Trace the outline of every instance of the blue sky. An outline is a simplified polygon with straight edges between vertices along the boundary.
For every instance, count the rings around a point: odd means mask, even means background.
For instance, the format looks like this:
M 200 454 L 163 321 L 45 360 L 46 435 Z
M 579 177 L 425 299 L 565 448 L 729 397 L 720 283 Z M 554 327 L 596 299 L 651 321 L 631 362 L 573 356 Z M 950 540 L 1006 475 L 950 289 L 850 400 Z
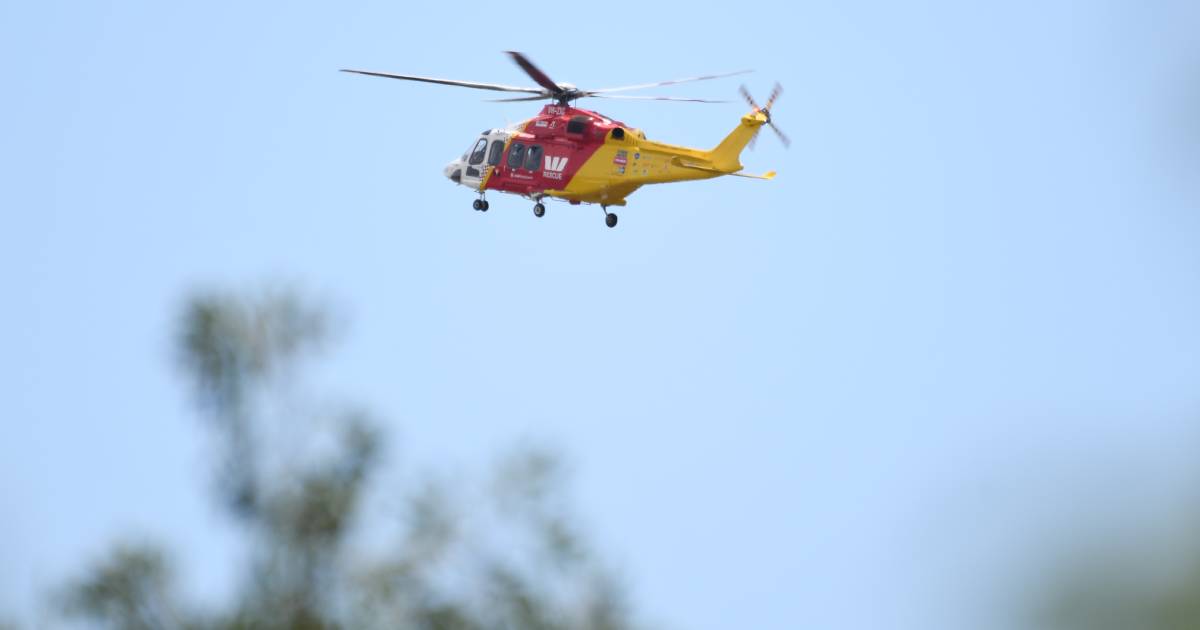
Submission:
M 313 381 L 344 400 L 363 401 L 386 419 L 395 441 L 392 478 L 420 470 L 483 471 L 494 454 L 524 438 L 552 442 L 570 453 L 578 507 L 633 588 L 640 611 L 672 628 L 1019 628 L 1005 619 L 1051 560 L 1088 540 L 1126 534 L 1167 537 L 1180 523 L 1200 420 L 1200 177 L 1200 8 L 1193 2 L 861 2 L 538 6 L 372 3 L 351 7 L 282 3 L 49 2 L 0 5 L 3 140 L 0 144 L 0 502 L 0 610 L 32 620 L 45 591 L 120 535 L 145 534 L 182 549 L 188 588 L 202 597 L 221 597 L 237 539 L 208 500 L 205 438 L 171 362 L 172 321 L 189 290 L 291 283 L 336 302 L 348 329 Z M 481 103 L 488 93 L 338 74 L 343 66 L 524 85 L 525 77 L 500 51 L 523 50 L 556 80 L 596 88 L 752 67 L 756 74 L 658 92 L 735 100 L 739 81 L 763 97 L 776 79 L 787 88 L 773 115 L 794 142 L 789 152 L 768 136 L 742 159 L 750 171 L 779 170 L 773 183 L 734 178 L 646 188 L 632 196 L 616 230 L 605 229 L 599 208 L 553 204 L 539 221 L 526 200 L 494 194 L 488 214 L 470 211 L 471 196 L 439 173 L 482 130 L 529 117 L 537 105 Z M 711 147 L 735 125 L 745 106 L 595 101 L 590 106 L 666 142 Z

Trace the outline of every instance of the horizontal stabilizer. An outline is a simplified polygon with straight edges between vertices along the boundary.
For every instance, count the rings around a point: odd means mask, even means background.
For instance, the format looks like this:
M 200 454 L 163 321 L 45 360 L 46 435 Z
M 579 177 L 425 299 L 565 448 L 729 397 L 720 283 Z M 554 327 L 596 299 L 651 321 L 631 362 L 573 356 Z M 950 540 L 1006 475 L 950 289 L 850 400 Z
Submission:
M 776 175 L 776 171 L 769 171 L 761 175 L 750 174 L 741 172 L 729 173 L 731 175 L 750 178 L 766 180 L 770 180 L 774 179 Z
M 773 179 L 776 175 L 776 171 L 770 171 L 762 175 L 758 175 L 739 172 L 732 172 L 715 168 L 708 166 L 687 161 L 676 158 L 674 161 L 678 166 L 723 175 L 731 175 L 756 179 L 769 180 Z

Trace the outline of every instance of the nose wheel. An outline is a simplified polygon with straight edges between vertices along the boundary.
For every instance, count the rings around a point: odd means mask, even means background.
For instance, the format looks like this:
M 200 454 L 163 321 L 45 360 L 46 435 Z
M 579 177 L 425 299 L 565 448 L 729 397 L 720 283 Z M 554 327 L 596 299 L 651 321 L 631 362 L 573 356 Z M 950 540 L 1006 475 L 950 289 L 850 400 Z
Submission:
M 489 206 L 488 202 L 484 199 L 480 198 L 473 201 L 473 210 L 485 212 L 488 210 Z

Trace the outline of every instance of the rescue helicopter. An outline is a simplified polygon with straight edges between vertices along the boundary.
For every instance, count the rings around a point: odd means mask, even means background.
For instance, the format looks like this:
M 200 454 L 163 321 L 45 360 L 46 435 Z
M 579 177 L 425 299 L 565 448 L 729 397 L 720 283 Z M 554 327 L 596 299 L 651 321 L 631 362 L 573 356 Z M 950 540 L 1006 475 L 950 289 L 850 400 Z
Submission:
M 521 94 L 517 97 L 496 99 L 491 102 L 549 101 L 537 116 L 510 126 L 483 131 L 464 154 L 443 167 L 444 177 L 477 193 L 473 209 L 488 211 L 487 190 L 515 194 L 533 201 L 533 214 L 540 219 L 546 212 L 544 201 L 555 198 L 573 204 L 598 204 L 604 212 L 607 227 L 615 227 L 619 218 L 607 208 L 626 205 L 627 197 L 644 185 L 707 179 L 728 175 L 767 180 L 775 178 L 774 170 L 760 175 L 744 173 L 739 154 L 752 143 L 763 126 L 769 126 L 786 147 L 791 141 L 773 124 L 770 111 L 783 90 L 777 82 L 764 104 L 760 107 L 743 85 L 739 90 L 752 109 L 724 139 L 712 149 L 686 148 L 647 139 L 644 132 L 602 114 L 574 106 L 580 98 L 594 98 L 713 103 L 728 102 L 703 99 L 660 96 L 634 96 L 615 93 L 733 76 L 750 72 L 744 71 L 593 90 L 581 89 L 569 83 L 555 82 L 520 52 L 506 52 L 539 87 L 514 86 L 351 69 L 341 71 L 364 75 Z

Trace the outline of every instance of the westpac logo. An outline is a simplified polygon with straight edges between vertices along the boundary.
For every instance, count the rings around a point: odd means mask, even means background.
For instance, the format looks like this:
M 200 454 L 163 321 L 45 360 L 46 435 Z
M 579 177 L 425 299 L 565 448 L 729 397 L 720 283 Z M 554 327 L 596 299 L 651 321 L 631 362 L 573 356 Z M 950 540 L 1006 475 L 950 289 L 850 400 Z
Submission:
M 544 161 L 545 171 L 544 176 L 551 179 L 562 179 L 562 173 L 565 169 L 569 158 L 560 156 L 545 156 Z

